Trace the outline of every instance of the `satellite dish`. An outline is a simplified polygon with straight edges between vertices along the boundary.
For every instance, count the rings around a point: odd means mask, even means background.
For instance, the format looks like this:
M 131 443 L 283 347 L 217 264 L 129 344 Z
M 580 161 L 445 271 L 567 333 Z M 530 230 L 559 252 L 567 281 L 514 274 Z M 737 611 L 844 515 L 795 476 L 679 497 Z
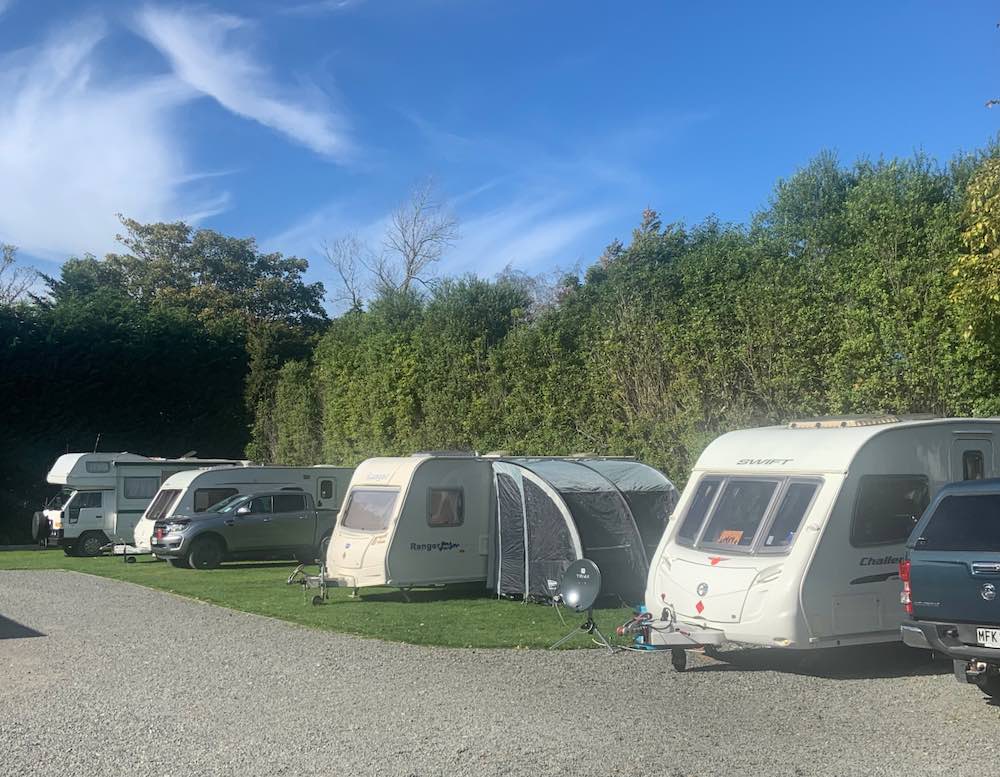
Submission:
M 596 564 L 586 558 L 573 561 L 562 576 L 560 583 L 560 594 L 565 605 L 578 612 L 590 610 L 600 593 L 601 585 L 601 573 Z
M 601 588 L 601 573 L 596 564 L 589 559 L 581 558 L 571 562 L 561 578 L 559 597 L 566 606 L 577 612 L 587 612 L 587 620 L 578 628 L 568 634 L 550 647 L 550 649 L 557 648 L 582 632 L 595 636 L 594 641 L 603 646 L 612 654 L 616 650 L 608 641 L 593 620 L 593 607 Z

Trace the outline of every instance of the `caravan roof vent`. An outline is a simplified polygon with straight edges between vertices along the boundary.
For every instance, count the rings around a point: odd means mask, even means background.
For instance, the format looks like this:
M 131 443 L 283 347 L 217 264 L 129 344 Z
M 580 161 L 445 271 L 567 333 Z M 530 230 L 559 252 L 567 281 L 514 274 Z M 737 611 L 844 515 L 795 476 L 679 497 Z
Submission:
M 498 450 L 496 451 L 491 451 L 484 454 L 483 455 L 484 458 L 508 458 L 512 455 L 510 451 L 502 450 Z
M 791 421 L 788 425 L 789 429 L 820 429 L 865 427 L 870 426 L 898 423 L 902 420 L 899 416 L 885 416 L 828 417 L 815 419 Z
M 474 457 L 478 455 L 474 450 L 429 450 L 427 451 L 419 451 L 411 454 L 411 457 Z

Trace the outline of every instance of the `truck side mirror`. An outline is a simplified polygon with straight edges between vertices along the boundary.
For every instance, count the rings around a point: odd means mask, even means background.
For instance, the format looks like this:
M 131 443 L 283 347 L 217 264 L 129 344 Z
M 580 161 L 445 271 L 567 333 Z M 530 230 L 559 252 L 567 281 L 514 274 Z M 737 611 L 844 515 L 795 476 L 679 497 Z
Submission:
M 237 508 L 236 513 L 238 515 L 246 515 L 251 513 L 251 509 L 248 505 L 244 505 Z

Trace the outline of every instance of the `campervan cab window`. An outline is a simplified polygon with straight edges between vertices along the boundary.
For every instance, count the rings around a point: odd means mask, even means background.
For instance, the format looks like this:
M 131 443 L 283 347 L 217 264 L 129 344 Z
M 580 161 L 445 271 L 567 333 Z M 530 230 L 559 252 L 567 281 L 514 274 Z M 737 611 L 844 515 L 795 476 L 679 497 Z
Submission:
M 152 499 L 161 485 L 159 476 L 152 477 L 124 477 L 124 497 L 127 499 Z
M 927 477 L 918 475 L 866 475 L 861 478 L 851 530 L 851 544 L 856 547 L 904 543 L 929 502 L 929 489 Z
M 812 479 L 790 478 L 710 477 L 701 481 L 678 531 L 677 541 L 681 544 L 695 547 L 737 549 L 747 552 L 780 553 L 788 551 L 797 535 L 799 527 L 819 489 L 820 481 Z
M 85 464 L 86 473 L 97 474 L 102 474 L 110 472 L 111 465 L 111 461 L 87 461 Z
M 434 527 L 453 527 L 462 525 L 464 521 L 464 503 L 462 489 L 444 489 L 430 488 L 428 494 L 428 525 Z
M 197 489 L 194 494 L 194 501 L 193 508 L 195 512 L 205 512 L 211 507 L 220 503 L 232 496 L 238 494 L 238 489 L 227 487 L 219 488 L 207 488 Z
M 348 496 L 348 502 L 343 523 L 343 527 L 364 531 L 383 531 L 388 528 L 398 495 L 398 489 L 354 489 Z

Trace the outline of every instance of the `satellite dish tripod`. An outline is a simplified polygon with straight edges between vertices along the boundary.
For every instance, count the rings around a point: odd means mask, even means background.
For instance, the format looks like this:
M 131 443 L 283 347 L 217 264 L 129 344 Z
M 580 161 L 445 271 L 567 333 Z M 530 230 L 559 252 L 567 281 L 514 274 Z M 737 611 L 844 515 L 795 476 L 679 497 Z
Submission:
M 591 635 L 595 642 L 605 647 L 612 655 L 615 650 L 593 620 L 593 606 L 600 592 L 601 582 L 601 572 L 595 563 L 589 559 L 581 558 L 571 562 L 561 578 L 559 598 L 569 607 L 578 613 L 586 611 L 587 619 L 579 628 L 572 631 L 548 648 L 554 649 L 568 642 L 572 637 L 580 632 Z
M 555 643 L 548 649 L 555 649 L 566 643 L 580 632 L 591 635 L 596 642 L 606 648 L 612 655 L 616 649 L 611 645 L 599 628 L 593 618 L 593 609 L 592 607 L 587 610 L 587 620 L 577 628 L 571 631 Z

